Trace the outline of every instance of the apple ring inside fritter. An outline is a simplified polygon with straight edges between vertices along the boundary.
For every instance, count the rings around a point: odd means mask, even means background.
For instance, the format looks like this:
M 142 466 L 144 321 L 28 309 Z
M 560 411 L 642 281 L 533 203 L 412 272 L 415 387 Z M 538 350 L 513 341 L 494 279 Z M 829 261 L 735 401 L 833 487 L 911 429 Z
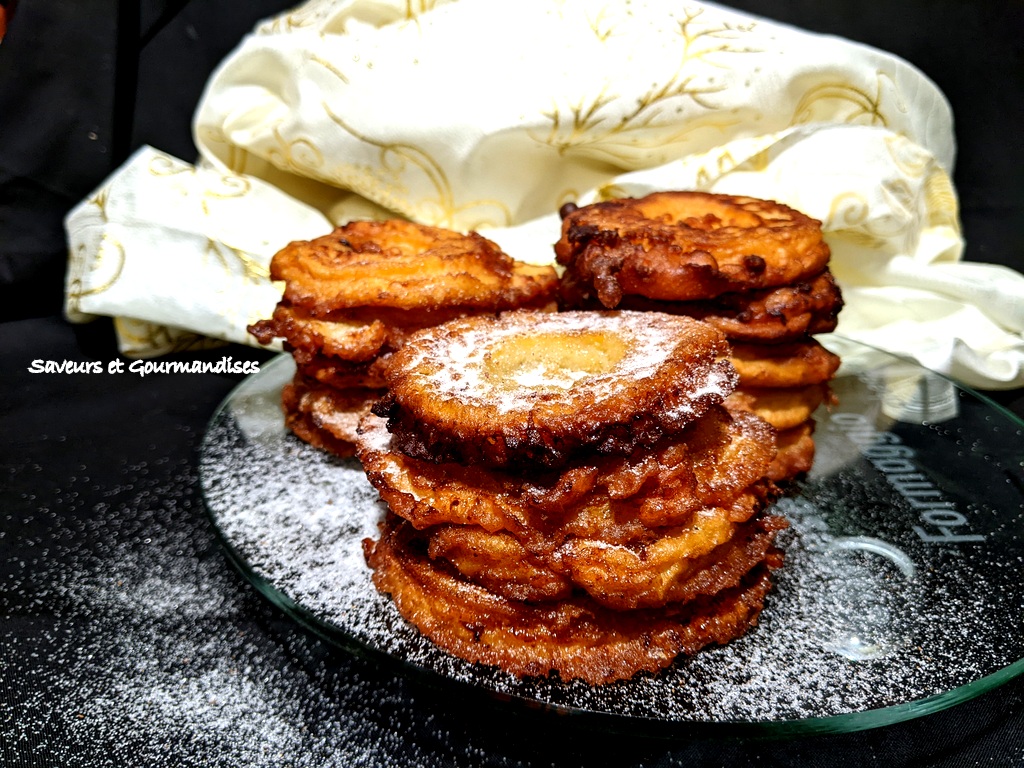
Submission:
M 392 509 L 419 529 L 442 523 L 477 525 L 489 531 L 507 530 L 521 534 L 531 527 L 553 537 L 556 530 L 617 543 L 637 538 L 643 529 L 685 524 L 698 508 L 727 505 L 766 475 L 775 454 L 775 431 L 761 419 L 743 411 L 732 416 L 718 405 L 680 434 L 664 439 L 651 449 L 640 449 L 625 457 L 584 454 L 560 469 L 543 471 L 540 467 L 527 475 L 450 462 L 438 463 L 410 457 L 394 449 L 383 420 L 370 414 L 360 425 L 358 455 L 369 480 Z M 769 497 L 774 491 L 768 486 L 763 492 Z
M 698 192 L 656 192 L 641 198 L 627 198 L 600 202 L 574 209 L 564 209 L 561 237 L 555 246 L 556 258 L 576 284 L 592 290 L 603 306 L 615 309 L 626 295 L 637 295 L 664 301 L 706 300 L 728 292 L 757 290 L 794 283 L 820 273 L 827 265 L 831 252 L 822 237 L 820 222 L 783 204 L 755 198 Z
M 729 351 L 723 335 L 709 326 L 689 318 L 655 313 L 609 312 L 572 312 L 550 313 L 523 311 L 455 320 L 414 335 L 389 359 L 385 372 L 389 392 L 373 411 L 386 418 L 399 451 L 429 461 L 455 461 L 493 466 L 536 464 L 559 467 L 577 450 L 623 455 L 684 428 L 726 397 L 736 384 L 735 370 L 722 357 Z
M 782 554 L 774 549 L 739 585 L 706 597 L 657 609 L 622 611 L 609 609 L 582 595 L 563 600 L 532 603 L 503 597 L 458 576 L 443 560 L 430 559 L 424 543 L 409 524 L 392 515 L 383 526 L 379 541 L 364 541 L 364 550 L 378 590 L 391 596 L 400 614 L 438 646 L 465 660 L 497 666 L 516 676 L 546 676 L 556 673 L 564 680 L 579 678 L 592 685 L 629 678 L 641 671 L 655 672 L 669 666 L 678 655 L 694 653 L 710 644 L 725 643 L 745 633 L 757 620 L 770 587 L 770 571 L 781 564 Z
M 636 296 L 624 296 L 616 308 L 686 315 L 708 323 L 724 333 L 731 342 L 777 343 L 797 340 L 808 335 L 833 332 L 837 326 L 838 315 L 843 305 L 842 294 L 830 271 L 826 270 L 816 276 L 788 285 L 754 291 L 725 293 L 712 299 L 685 301 L 662 301 Z M 575 283 L 568 272 L 561 281 L 561 305 L 568 309 L 599 309 L 604 307 L 589 291 Z
M 351 222 L 318 239 L 291 243 L 277 253 L 271 261 L 271 279 L 285 281 L 284 302 L 323 315 L 338 310 L 372 307 L 412 310 L 462 308 L 466 310 L 495 312 L 520 307 L 541 307 L 554 299 L 558 279 L 552 266 L 536 266 L 514 261 L 491 241 L 474 232 L 466 234 L 400 220 Z

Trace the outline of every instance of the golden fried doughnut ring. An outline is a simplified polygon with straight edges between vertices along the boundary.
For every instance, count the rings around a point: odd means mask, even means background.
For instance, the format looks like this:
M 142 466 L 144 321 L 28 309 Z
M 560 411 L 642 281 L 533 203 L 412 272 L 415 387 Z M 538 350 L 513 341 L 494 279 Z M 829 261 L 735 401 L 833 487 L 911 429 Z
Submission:
M 754 413 L 780 431 L 795 427 L 808 420 L 823 402 L 831 402 L 831 388 L 826 383 L 787 388 L 754 388 L 738 387 L 725 401 L 726 407 L 732 412 L 745 411 Z
M 574 585 L 585 590 L 597 602 L 619 610 L 662 606 L 670 602 L 679 602 L 735 584 L 763 558 L 785 520 L 775 517 L 762 517 L 746 522 L 763 507 L 753 499 L 737 503 L 734 508 L 701 509 L 686 526 L 649 531 L 647 540 L 614 544 L 599 538 L 561 536 L 551 539 L 535 531 L 526 531 L 521 537 L 503 530 L 492 534 L 477 526 L 441 525 L 424 531 L 430 557 L 446 559 L 465 578 L 503 596 L 534 601 L 565 598 Z
M 779 344 L 732 344 L 732 352 L 729 358 L 739 374 L 741 388 L 768 388 L 799 387 L 831 380 L 841 362 L 839 357 L 829 351 L 816 340 L 808 338 L 802 341 Z
M 425 534 L 428 544 L 428 554 L 433 559 L 443 559 L 450 563 L 461 576 L 501 596 L 520 601 L 535 602 L 566 599 L 573 593 L 573 585 L 566 577 L 555 572 L 531 555 L 518 539 L 508 532 L 490 533 L 477 526 L 457 525 L 442 525 L 429 529 Z
M 795 479 L 809 471 L 813 465 L 816 448 L 813 436 L 816 421 L 811 419 L 803 423 L 778 433 L 778 452 L 769 469 L 768 476 L 772 481 L 782 484 Z
M 383 352 L 392 340 L 393 331 L 380 320 L 362 322 L 340 318 L 319 318 L 302 309 L 279 302 L 271 319 L 259 321 L 248 327 L 249 332 L 262 344 L 269 344 L 275 337 L 284 339 L 286 350 L 291 352 L 296 359 L 307 362 L 317 355 L 339 358 L 344 361 L 357 363 L 369 361 Z
M 606 508 L 617 526 L 628 529 L 633 519 L 648 528 L 685 524 L 691 514 L 702 507 L 725 506 L 763 479 L 776 451 L 774 430 L 763 420 L 750 413 L 729 414 L 723 407 L 714 406 L 699 420 L 677 435 L 663 439 L 649 450 L 639 450 L 627 457 L 605 457 L 586 460 L 558 478 L 543 483 L 543 476 L 537 475 L 522 484 L 522 497 L 550 520 L 567 529 L 572 528 L 563 510 L 581 508 L 589 510 L 587 516 L 576 515 L 575 526 Z M 759 491 L 769 499 L 776 490 L 769 486 Z M 586 474 L 592 466 L 598 471 L 587 481 Z
M 808 335 L 831 332 L 836 329 L 839 313 L 843 305 L 842 294 L 830 271 L 826 270 L 818 275 L 795 284 L 753 291 L 726 293 L 709 300 L 676 302 L 655 300 L 637 296 L 624 296 L 617 308 L 644 311 L 654 311 L 686 315 L 708 323 L 724 333 L 731 342 L 776 343 L 797 340 Z M 564 308 L 595 309 L 603 306 L 567 274 L 563 278 L 561 286 L 561 303 Z
M 310 357 L 293 350 L 297 369 L 304 377 L 338 389 L 345 389 L 356 387 L 382 389 L 386 386 L 384 372 L 389 354 L 384 354 L 361 363 L 344 361 L 339 358 L 316 354 Z
M 785 519 L 775 516 L 762 516 L 744 525 L 737 525 L 716 509 L 699 513 L 696 523 L 677 532 L 671 532 L 642 547 L 614 546 L 594 539 L 570 539 L 546 563 L 558 573 L 565 572 L 571 582 L 581 587 L 598 603 L 619 610 L 660 607 L 670 603 L 687 601 L 736 585 L 746 573 L 763 560 L 773 543 L 778 530 L 786 527 Z
M 682 313 L 712 324 L 734 341 L 775 342 L 794 340 L 807 335 L 832 332 L 836 328 L 839 314 L 843 306 L 842 292 L 828 269 L 818 275 L 793 284 L 746 293 L 731 293 L 723 294 L 710 301 L 687 302 L 678 305 Z
M 514 261 L 489 240 L 473 232 L 466 234 L 400 220 L 354 221 L 312 241 L 292 242 L 272 257 L 271 279 L 285 281 L 284 302 L 322 315 L 338 310 L 368 307 L 419 310 L 458 307 L 468 310 L 494 312 L 526 306 L 539 307 L 553 300 L 558 279 L 552 266 L 533 266 Z
M 391 352 L 401 346 L 409 335 L 426 328 L 472 313 L 458 307 L 433 309 L 429 311 L 401 310 L 386 308 L 361 308 L 337 311 L 324 315 L 316 315 L 306 309 L 280 302 L 276 307 L 272 317 L 252 324 L 246 329 L 262 344 L 268 344 L 275 338 L 283 338 L 285 350 L 291 352 L 297 360 L 308 361 L 317 356 L 335 357 L 347 362 L 366 362 L 377 356 Z
M 481 527 L 489 531 L 508 530 L 520 535 L 532 528 L 553 536 L 555 531 L 619 542 L 635 539 L 645 529 L 687 523 L 696 509 L 727 505 L 764 477 L 775 454 L 774 430 L 761 419 L 743 411 L 732 416 L 718 405 L 678 435 L 664 439 L 650 450 L 640 448 L 628 457 L 587 456 L 574 459 L 562 469 L 532 472 L 526 480 L 519 474 L 450 462 L 436 463 L 409 457 L 391 448 L 391 438 L 382 419 L 369 414 L 361 423 L 358 454 L 368 478 L 391 509 L 420 529 L 446 522 Z M 763 489 L 769 499 L 774 488 Z
M 685 427 L 727 396 L 737 382 L 733 368 L 720 357 L 729 351 L 723 336 L 709 326 L 687 318 L 654 313 L 580 312 L 549 313 L 521 311 L 455 320 L 412 336 L 390 359 L 385 372 L 389 392 L 373 411 L 386 418 L 399 450 L 420 459 L 506 466 L 516 463 L 564 464 L 573 452 L 585 449 L 621 456 Z
M 781 564 L 782 554 L 775 549 L 739 586 L 719 591 L 716 595 L 658 609 L 618 611 L 605 608 L 583 596 L 556 602 L 528 603 L 503 597 L 458 577 L 441 561 L 433 560 L 416 544 L 414 528 L 390 515 L 377 542 L 364 540 L 364 552 L 377 590 L 391 596 L 400 614 L 438 646 L 465 660 L 495 666 L 520 677 L 559 674 L 563 680 L 578 678 L 595 685 L 628 678 L 641 671 L 656 672 L 668 666 L 680 654 L 692 654 L 711 643 L 723 644 L 745 633 L 757 620 L 770 587 L 770 571 Z
M 589 286 L 606 308 L 617 307 L 624 296 L 633 294 L 666 301 L 705 300 L 728 292 L 756 290 L 799 282 L 826 268 L 831 252 L 822 238 L 821 223 L 783 204 L 753 198 L 697 192 L 657 192 L 638 199 L 620 199 L 564 210 L 561 239 L 554 245 L 557 260 L 580 286 Z
M 285 426 L 307 443 L 341 457 L 355 456 L 355 447 L 358 436 L 357 430 L 359 422 L 382 393 L 380 389 L 354 388 L 339 390 L 319 384 L 297 373 L 293 380 L 285 385 L 282 391 L 282 408 L 285 414 Z

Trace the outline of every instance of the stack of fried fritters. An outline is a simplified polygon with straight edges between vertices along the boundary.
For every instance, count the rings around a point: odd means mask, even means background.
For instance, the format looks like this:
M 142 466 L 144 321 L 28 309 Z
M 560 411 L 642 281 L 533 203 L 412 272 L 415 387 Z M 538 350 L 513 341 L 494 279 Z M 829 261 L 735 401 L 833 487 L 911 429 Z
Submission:
M 599 684 L 660 670 L 681 655 L 740 636 L 757 620 L 781 555 L 773 540 L 786 521 L 764 512 L 776 489 L 765 475 L 775 455 L 774 429 L 752 413 L 730 413 L 722 404 L 738 382 L 723 334 L 707 324 L 685 317 L 653 312 L 516 312 L 454 320 L 411 336 L 383 367 L 388 393 L 361 422 L 357 456 L 390 510 L 377 541 L 364 543 L 376 586 L 392 597 L 400 613 L 434 642 L 460 657 L 524 676 L 555 674 Z
M 829 385 L 840 359 L 823 347 L 812 335 L 834 330 L 843 301 L 828 267 L 830 252 L 817 221 L 787 206 L 755 198 L 682 191 L 653 193 L 641 198 L 624 198 L 563 209 L 562 235 L 555 247 L 557 261 L 564 266 L 560 299 L 564 308 L 620 308 L 686 315 L 708 322 L 726 334 L 732 346 L 731 359 L 739 373 L 740 385 L 727 402 L 729 409 L 754 411 L 778 430 L 779 453 L 768 474 L 780 483 L 807 472 L 814 458 L 813 411 L 832 396 Z
M 528 265 L 511 259 L 490 241 L 476 233 L 464 234 L 400 220 L 354 221 L 312 241 L 293 242 L 276 254 L 271 261 L 271 279 L 284 282 L 283 296 L 271 318 L 254 323 L 248 330 L 264 345 L 279 337 L 296 362 L 297 372 L 282 394 L 287 427 L 305 441 L 343 457 L 354 455 L 357 421 L 384 392 L 382 363 L 413 332 L 456 317 L 521 308 L 553 308 L 558 281 L 553 267 Z

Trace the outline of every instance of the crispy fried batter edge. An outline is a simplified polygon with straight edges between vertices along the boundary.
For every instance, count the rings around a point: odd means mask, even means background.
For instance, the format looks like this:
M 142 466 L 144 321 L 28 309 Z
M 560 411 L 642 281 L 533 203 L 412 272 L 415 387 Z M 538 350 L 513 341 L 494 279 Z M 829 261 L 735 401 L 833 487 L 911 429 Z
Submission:
M 660 609 L 617 611 L 602 607 L 584 596 L 553 603 L 533 604 L 502 597 L 461 579 L 414 545 L 415 529 L 393 516 L 384 523 L 379 541 L 364 540 L 364 552 L 378 590 L 391 596 L 400 614 L 435 644 L 464 660 L 498 667 L 519 677 L 555 675 L 565 680 L 579 678 L 594 686 L 664 669 L 682 654 L 692 654 L 709 644 L 723 644 L 743 634 L 756 624 L 771 584 L 770 572 L 782 564 L 782 552 L 773 549 L 740 585 L 710 597 Z
M 596 203 L 572 210 L 564 214 L 561 237 L 555 245 L 556 258 L 574 282 L 591 290 L 605 307 L 616 308 L 626 295 L 639 295 L 651 299 L 673 301 L 704 300 L 729 292 L 761 289 L 794 283 L 823 271 L 829 262 L 830 251 L 821 234 L 821 223 L 787 206 L 768 200 L 700 192 L 656 192 L 641 198 L 626 198 Z

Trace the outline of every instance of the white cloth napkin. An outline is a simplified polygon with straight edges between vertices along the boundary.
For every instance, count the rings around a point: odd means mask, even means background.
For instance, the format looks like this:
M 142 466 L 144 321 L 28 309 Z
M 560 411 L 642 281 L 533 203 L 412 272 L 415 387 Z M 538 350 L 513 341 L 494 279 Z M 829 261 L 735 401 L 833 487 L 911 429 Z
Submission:
M 560 205 L 663 189 L 695 189 L 760 196 L 786 203 L 822 220 L 846 303 L 837 333 L 901 354 L 977 387 L 1024 386 L 1024 277 L 1001 267 L 963 263 L 955 189 L 949 180 L 955 153 L 952 114 L 942 94 L 921 72 L 896 57 L 849 41 L 807 32 L 707 3 L 679 3 L 672 0 L 521 0 L 513 5 L 471 0 L 411 4 L 394 0 L 314 0 L 259 25 L 214 72 L 194 119 L 199 158 L 190 164 L 145 146 L 67 217 L 70 252 L 66 299 L 69 318 L 114 315 L 126 354 L 155 355 L 205 337 L 250 343 L 245 324 L 269 315 L 281 291 L 266 276 L 270 257 L 288 241 L 315 237 L 352 218 L 396 215 L 461 230 L 476 229 L 522 261 L 552 262 Z

